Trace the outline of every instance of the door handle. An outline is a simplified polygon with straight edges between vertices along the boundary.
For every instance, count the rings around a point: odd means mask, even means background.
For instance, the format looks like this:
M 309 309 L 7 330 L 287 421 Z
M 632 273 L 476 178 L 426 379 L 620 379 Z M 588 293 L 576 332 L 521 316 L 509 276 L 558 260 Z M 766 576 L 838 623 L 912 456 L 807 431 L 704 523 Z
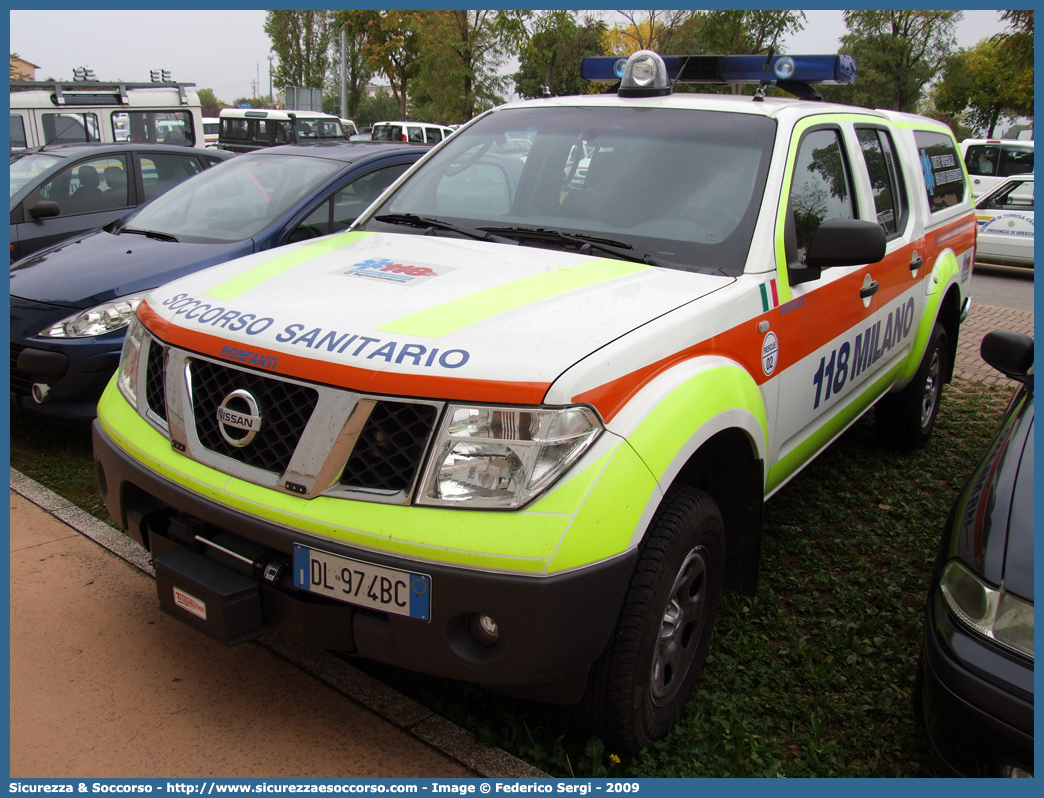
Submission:
M 879 289 L 879 282 L 873 279 L 868 285 L 863 286 L 860 290 L 860 295 L 861 299 L 866 299 L 877 293 Z
M 923 257 L 915 250 L 913 253 L 912 258 L 910 264 L 910 270 L 915 271 L 919 269 L 924 263 Z

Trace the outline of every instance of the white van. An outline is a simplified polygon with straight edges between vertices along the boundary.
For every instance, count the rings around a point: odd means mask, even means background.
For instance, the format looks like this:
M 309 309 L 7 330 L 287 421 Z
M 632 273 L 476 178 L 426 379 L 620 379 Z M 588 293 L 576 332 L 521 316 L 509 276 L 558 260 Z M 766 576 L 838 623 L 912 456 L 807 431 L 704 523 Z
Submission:
M 1033 173 L 1034 157 L 1034 142 L 1030 140 L 966 139 L 960 143 L 962 155 L 972 182 L 973 195 L 978 198 L 1012 176 Z
M 129 141 L 139 143 L 164 143 L 205 147 L 200 100 L 191 83 L 137 83 L 90 81 L 12 81 L 10 97 L 10 152 L 53 143 L 68 143 Z
M 348 137 L 339 118 L 325 113 L 304 110 L 290 111 L 286 110 L 225 108 L 219 111 L 220 124 L 218 148 L 237 153 L 246 152 L 273 146 L 293 143 L 306 144 L 332 140 L 346 141 Z
M 416 144 L 436 144 L 455 132 L 449 127 L 430 123 L 399 121 L 376 122 L 371 129 L 371 140 L 381 142 L 400 142 Z
M 205 145 L 208 148 L 217 148 L 219 136 L 220 122 L 219 118 L 211 117 L 204 117 L 203 122 Z

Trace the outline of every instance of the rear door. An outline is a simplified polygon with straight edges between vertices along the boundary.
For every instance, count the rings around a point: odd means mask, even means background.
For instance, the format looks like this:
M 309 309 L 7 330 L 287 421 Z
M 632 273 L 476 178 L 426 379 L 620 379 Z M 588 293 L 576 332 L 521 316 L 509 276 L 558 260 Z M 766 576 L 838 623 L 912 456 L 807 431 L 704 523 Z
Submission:
M 822 117 L 797 126 L 783 194 L 782 247 L 786 259 L 777 264 L 777 279 L 762 287 L 764 309 L 779 306 L 778 339 L 771 341 L 774 368 L 780 369 L 780 395 L 787 398 L 778 406 L 769 488 L 774 488 L 835 437 L 890 386 L 879 381 L 898 352 L 913 341 L 919 305 L 907 295 L 917 279 L 911 268 L 923 251 L 921 232 L 908 210 L 907 190 L 901 176 L 893 138 L 886 126 L 847 115 L 831 119 Z M 811 270 L 805 264 L 806 251 L 820 225 L 829 219 L 861 219 L 878 222 L 886 230 L 886 257 L 878 263 Z

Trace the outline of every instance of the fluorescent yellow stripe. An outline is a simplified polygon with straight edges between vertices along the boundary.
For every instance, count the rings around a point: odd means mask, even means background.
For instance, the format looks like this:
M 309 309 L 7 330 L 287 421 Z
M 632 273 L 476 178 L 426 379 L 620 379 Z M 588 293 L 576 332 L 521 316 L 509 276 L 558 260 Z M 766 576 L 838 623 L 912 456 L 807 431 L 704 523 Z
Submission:
M 207 296 L 224 301 L 232 301 L 251 289 L 288 270 L 303 264 L 329 252 L 354 243 L 374 233 L 352 231 L 323 238 L 311 244 L 276 257 L 223 282 L 206 292 Z
M 612 259 L 596 259 L 575 266 L 539 274 L 452 300 L 403 317 L 376 329 L 380 332 L 409 335 L 426 338 L 438 338 L 467 326 L 524 306 L 588 286 L 644 271 L 651 267 L 640 264 Z

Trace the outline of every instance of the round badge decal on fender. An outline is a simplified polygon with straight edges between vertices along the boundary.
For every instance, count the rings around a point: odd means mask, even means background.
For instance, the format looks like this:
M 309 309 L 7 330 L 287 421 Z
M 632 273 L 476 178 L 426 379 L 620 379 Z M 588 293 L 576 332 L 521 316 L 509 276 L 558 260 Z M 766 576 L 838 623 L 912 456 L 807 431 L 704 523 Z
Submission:
M 217 409 L 218 426 L 222 436 L 231 446 L 242 447 L 250 443 L 260 430 L 262 419 L 257 401 L 247 390 L 237 389 L 226 396 Z
M 761 356 L 764 374 L 769 377 L 774 373 L 778 360 L 778 343 L 776 335 L 772 332 L 768 332 L 763 341 L 762 351 Z

